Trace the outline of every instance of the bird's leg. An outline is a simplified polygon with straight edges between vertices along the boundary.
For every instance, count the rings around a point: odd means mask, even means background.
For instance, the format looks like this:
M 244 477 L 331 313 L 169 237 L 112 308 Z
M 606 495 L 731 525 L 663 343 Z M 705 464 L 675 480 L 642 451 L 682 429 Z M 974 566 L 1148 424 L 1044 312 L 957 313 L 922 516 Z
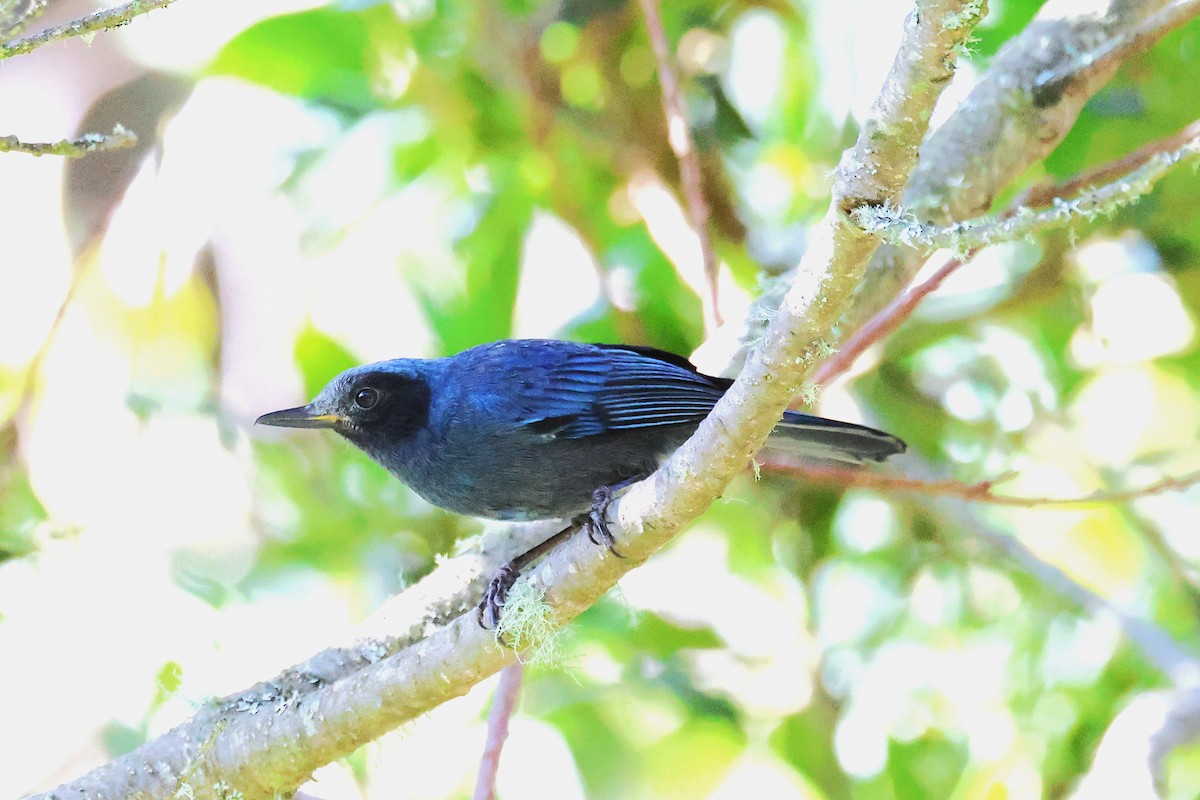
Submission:
M 624 558 L 615 548 L 615 539 L 609 528 L 607 512 L 616 493 L 645 477 L 641 475 L 618 482 L 610 486 L 601 486 L 594 491 L 590 510 L 574 519 L 570 525 L 501 567 L 489 584 L 477 611 L 478 624 L 484 628 L 494 628 L 498 625 L 502 607 L 509 592 L 523 569 L 535 560 L 568 538 L 577 528 L 585 531 L 590 541 L 597 545 L 604 545 L 615 557 Z
M 570 537 L 578 526 L 573 523 L 502 566 L 490 582 L 478 607 L 477 616 L 480 628 L 495 628 L 499 622 L 501 610 L 509 592 L 523 569 L 539 557 Z

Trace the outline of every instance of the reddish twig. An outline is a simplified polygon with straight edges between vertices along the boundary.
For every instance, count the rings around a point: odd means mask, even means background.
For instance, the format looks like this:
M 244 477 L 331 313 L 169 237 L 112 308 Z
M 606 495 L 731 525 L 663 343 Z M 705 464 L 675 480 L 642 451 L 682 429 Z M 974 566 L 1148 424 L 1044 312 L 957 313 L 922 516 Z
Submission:
M 502 747 L 508 734 L 509 722 L 514 712 L 519 695 L 523 678 L 523 664 L 519 660 L 502 668 L 488 719 L 487 737 L 473 796 L 474 800 L 493 800 L 495 793 L 495 783 Z
M 1140 488 L 1114 491 L 1099 491 L 1086 495 L 1067 498 L 1041 497 L 1024 497 L 994 494 L 994 487 L 1010 476 L 970 484 L 952 480 L 940 480 L 930 481 L 851 468 L 805 466 L 768 462 L 761 466 L 769 471 L 785 473 L 820 483 L 876 489 L 882 491 L 913 493 L 935 496 L 954 497 L 962 500 L 1014 507 L 1031 508 L 1049 506 L 1068 506 L 1123 503 L 1149 496 L 1172 491 L 1183 491 L 1200 483 L 1200 470 L 1180 476 L 1168 477 Z
M 813 375 L 812 382 L 818 385 L 823 385 L 850 369 L 863 352 L 876 342 L 888 337 L 912 314 L 923 299 L 938 288 L 954 272 L 970 260 L 974 252 L 962 257 L 952 256 L 927 280 L 894 299 L 891 304 L 874 316 L 835 353 L 821 365 Z
M 678 81 L 672 61 L 657 0 L 640 0 L 651 45 L 656 58 L 670 145 L 679 162 L 682 192 L 688 216 L 699 242 L 709 294 L 705 301 L 709 321 L 714 328 L 722 323 L 719 307 L 718 265 L 708 228 L 709 208 L 703 192 L 701 167 L 691 136 Z
M 960 256 L 952 256 L 927 280 L 899 296 L 852 335 L 814 374 L 812 382 L 817 385 L 827 384 L 851 368 L 856 360 L 872 345 L 888 337 L 911 315 L 922 300 L 938 288 L 954 272 L 967 263 L 979 252 L 978 248 Z M 1119 159 L 1080 173 L 1061 183 L 1046 183 L 1031 188 L 1021 195 L 999 216 L 1000 220 L 1011 218 L 1023 209 L 1034 209 L 1048 207 L 1061 200 L 1071 198 L 1097 185 L 1113 183 L 1143 166 L 1160 154 L 1175 152 L 1200 136 L 1200 120 L 1173 135 L 1149 144 Z
M 1014 200 L 1011 208 L 1027 207 L 1036 208 L 1048 206 L 1062 198 L 1069 198 L 1100 184 L 1111 183 L 1142 166 L 1159 154 L 1178 150 L 1200 135 L 1200 121 L 1196 121 L 1173 135 L 1146 145 L 1119 159 L 1080 173 L 1061 183 L 1048 182 L 1036 185 L 1027 190 Z

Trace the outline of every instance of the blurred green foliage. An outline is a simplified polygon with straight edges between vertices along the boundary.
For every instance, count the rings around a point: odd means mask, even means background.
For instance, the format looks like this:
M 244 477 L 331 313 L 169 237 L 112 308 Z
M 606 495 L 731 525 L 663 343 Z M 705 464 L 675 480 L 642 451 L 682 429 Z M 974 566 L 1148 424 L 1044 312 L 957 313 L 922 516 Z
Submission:
M 1126 705 L 1167 681 L 1110 623 L 1072 605 L 940 515 L 927 498 L 800 485 L 781 475 L 745 476 L 674 546 L 566 632 L 564 664 L 530 673 L 520 716 L 544 723 L 560 743 L 566 795 L 596 798 L 740 796 L 764 785 L 763 796 L 878 799 L 1066 796 L 1091 769 L 1098 745 Z M 521 331 L 693 351 L 704 337 L 700 297 L 667 247 L 671 211 L 637 203 L 636 182 L 654 179 L 677 195 L 678 169 L 668 144 L 653 59 L 635 2 L 339 3 L 261 20 L 230 38 L 196 79 L 197 91 L 233 80 L 280 97 L 324 132 L 307 138 L 238 130 L 239 147 L 286 164 L 270 188 L 293 213 L 300 242 L 293 272 L 262 280 L 311 288 L 289 351 L 300 403 L 342 369 L 371 357 L 353 325 L 369 323 L 394 355 L 442 355 Z M 1117 214 L 1007 250 L 932 299 L 847 386 L 831 388 L 833 413 L 859 413 L 903 437 L 942 474 L 970 482 L 1015 473 L 1003 490 L 1024 495 L 1078 496 L 1104 486 L 1136 486 L 1195 467 L 1200 417 L 1200 275 L 1195 173 L 1182 169 L 1141 202 Z M 225 616 L 216 631 L 280 598 L 340 596 L 357 616 L 428 571 L 480 525 L 431 508 L 355 450 L 327 435 L 256 439 L 244 425 L 265 408 L 230 409 L 221 398 L 228 343 L 221 325 L 254 317 L 231 306 L 225 270 L 257 268 L 226 248 L 227 265 L 171 287 L 167 271 L 150 273 L 154 298 L 138 306 L 98 279 L 74 299 L 130 367 L 121 393 L 146 429 L 177 414 L 218 420 L 235 434 L 212 447 L 243 459 L 250 493 L 247 529 L 238 543 L 172 545 L 170 581 Z M 733 291 L 750 297 L 762 273 L 791 267 L 825 204 L 832 166 L 855 132 L 849 96 L 880 76 L 834 59 L 846 15 L 810 4 L 692 0 L 663 6 L 702 163 L 713 238 Z M 1192 491 L 1115 508 L 987 509 L 984 518 L 1087 586 L 1194 647 L 1200 630 L 1199 552 L 1179 531 L 1195 532 L 1200 495 Z M 1088 106 L 1065 143 L 1025 179 L 1066 178 L 1172 134 L 1200 115 L 1200 96 L 1180 88 L 1196 70 L 1197 28 L 1191 25 L 1132 62 Z M 76 520 L 22 447 L 55 417 L 31 412 L 56 385 L 36 383 L 32 407 L 19 399 L 33 357 L 0 366 L 5 462 L 0 473 L 0 559 L 45 568 L 66 543 L 120 532 Z M 356 789 L 369 797 L 466 797 L 477 749 L 451 738 L 433 746 L 450 788 L 421 777 L 434 767 L 412 756 L 406 784 L 392 784 L 384 758 L 351 758 Z M 206 661 L 166 647 L 144 658 L 172 666 L 101 737 L 113 755 L 152 735 L 165 693 L 184 692 Z M 332 326 L 319 297 L 367 274 L 385 276 L 353 298 L 369 309 L 373 286 L 403 286 L 394 318 L 343 306 L 345 320 Z M 970 63 L 977 70 L 1030 20 L 1040 3 L 1014 0 L 995 4 Z M 1172 798 L 1193 796 L 1200 756 L 1194 745 L 1171 756 Z M 589 263 L 532 235 L 547 217 L 568 228 Z M 558 271 L 576 270 L 579 295 L 537 293 Z M 364 164 L 384 165 L 381 174 L 348 174 L 336 154 L 349 150 Z M 504 763 L 531 771 L 518 726 Z M 226 502 L 220 490 L 198 480 L 187 489 L 201 504 Z M 1122 280 L 1130 305 L 1115 317 L 1105 287 Z M 0 638 L 15 609 L 0 595 Z M 510 779 L 530 797 L 537 775 Z M 163 151 L 190 153 L 167 134 Z M 194 456 L 175 445 L 180 465 Z

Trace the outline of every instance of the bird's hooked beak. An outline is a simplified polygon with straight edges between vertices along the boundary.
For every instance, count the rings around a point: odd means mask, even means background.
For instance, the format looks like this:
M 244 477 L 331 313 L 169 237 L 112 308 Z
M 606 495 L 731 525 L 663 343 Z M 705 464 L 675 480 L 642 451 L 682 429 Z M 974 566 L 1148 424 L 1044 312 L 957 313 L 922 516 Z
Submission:
M 313 404 L 276 411 L 262 415 L 257 419 L 255 424 L 271 426 L 295 428 L 334 428 L 344 421 L 343 417 L 335 413 L 330 413 L 323 409 L 315 408 Z

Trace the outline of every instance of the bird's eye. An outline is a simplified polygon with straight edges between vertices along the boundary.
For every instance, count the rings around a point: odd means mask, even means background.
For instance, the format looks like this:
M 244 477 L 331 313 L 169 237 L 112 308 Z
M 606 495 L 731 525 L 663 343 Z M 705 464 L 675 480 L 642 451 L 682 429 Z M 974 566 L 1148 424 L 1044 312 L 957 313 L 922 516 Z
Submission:
M 370 409 L 378 403 L 379 395 L 377 389 L 366 387 L 361 389 L 355 394 L 354 399 L 355 404 L 360 408 L 366 410 Z

